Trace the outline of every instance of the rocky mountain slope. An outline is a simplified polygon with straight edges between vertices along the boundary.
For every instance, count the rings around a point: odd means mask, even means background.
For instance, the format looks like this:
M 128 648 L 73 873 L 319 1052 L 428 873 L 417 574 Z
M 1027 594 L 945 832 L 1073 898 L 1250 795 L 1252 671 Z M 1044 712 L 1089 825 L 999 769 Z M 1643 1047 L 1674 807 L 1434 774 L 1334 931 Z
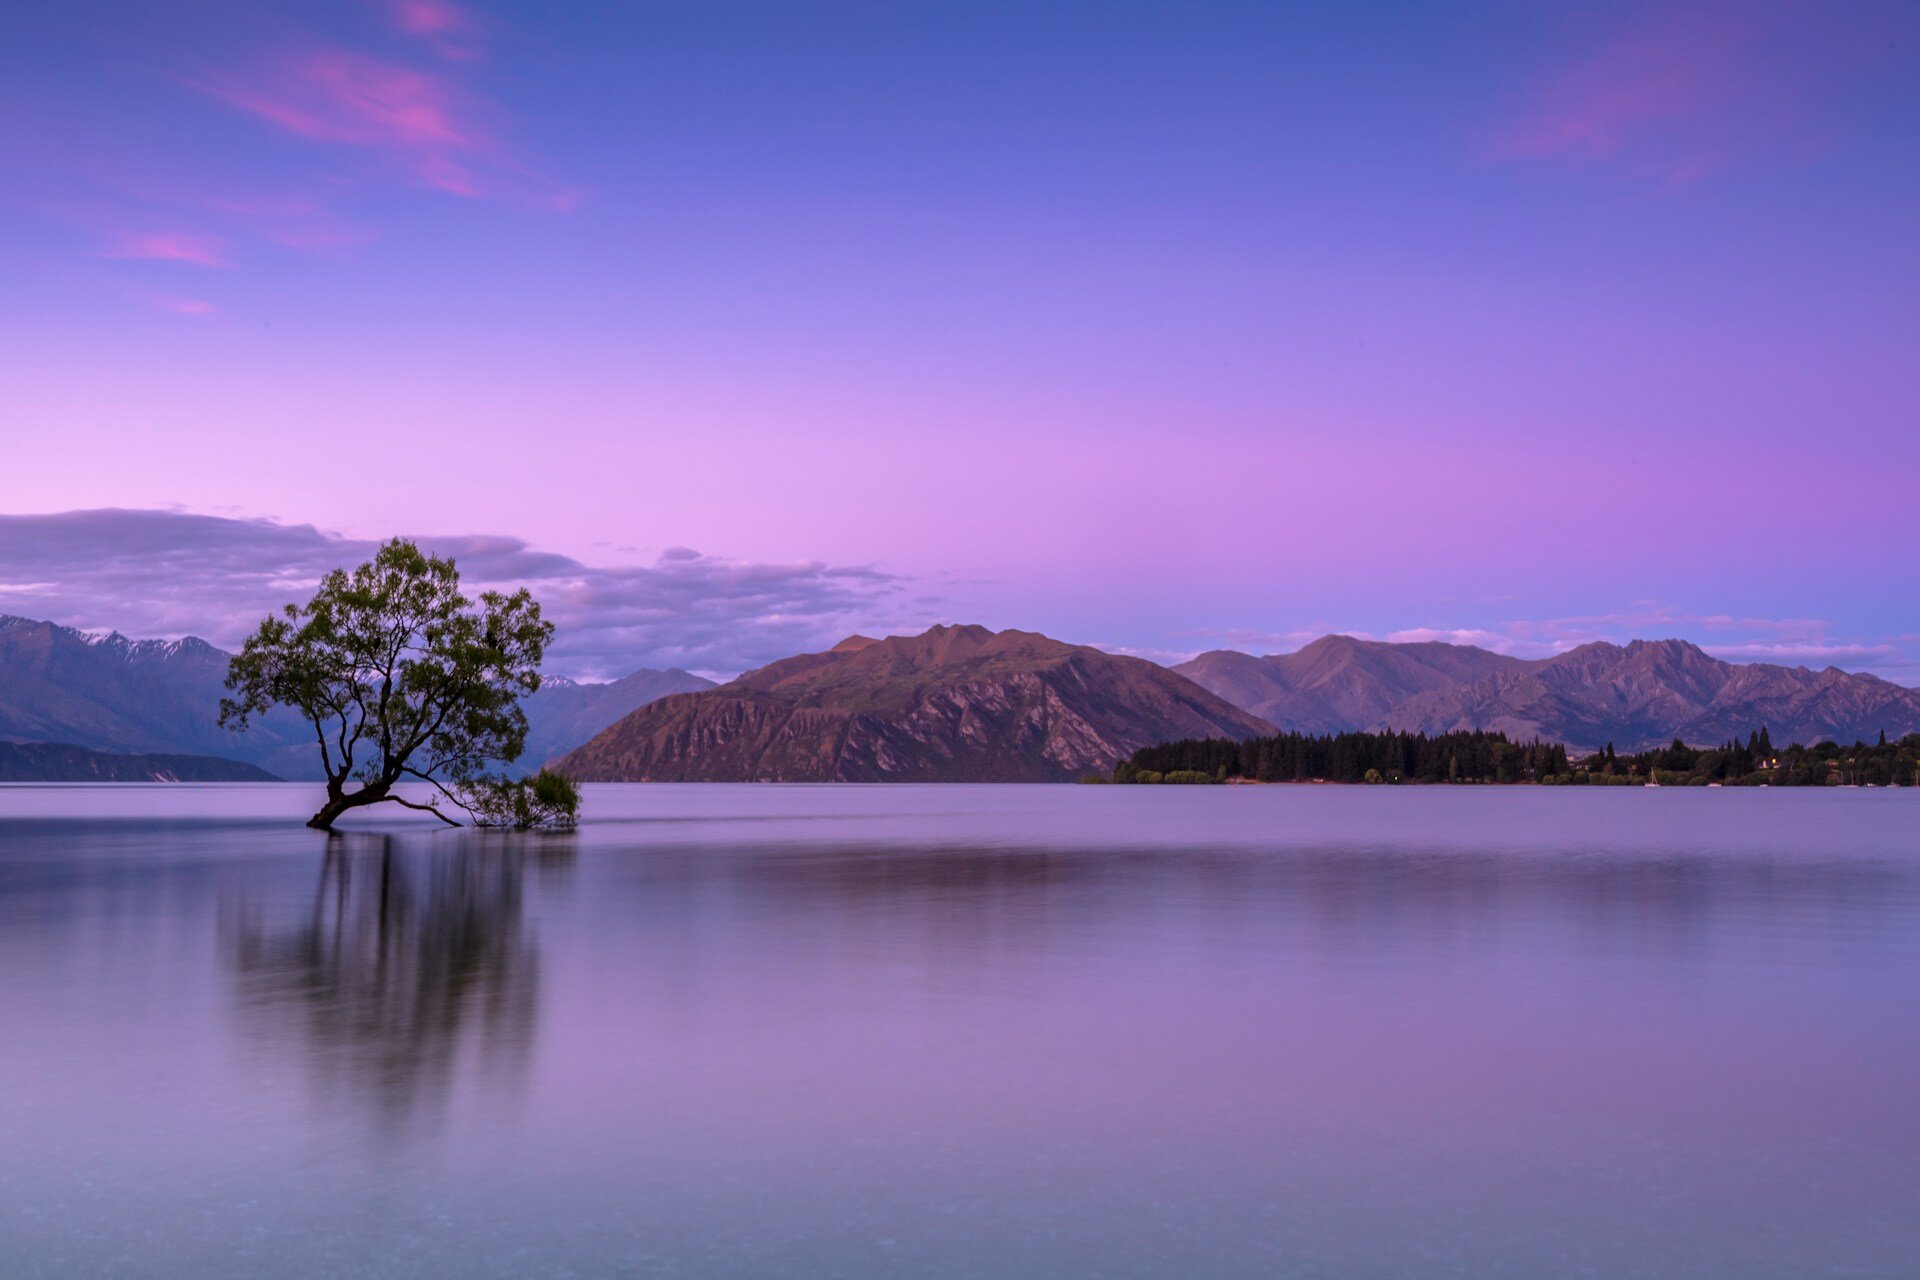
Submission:
M 210 756 L 246 762 L 286 779 L 310 779 L 320 777 L 311 726 L 289 711 L 278 710 L 256 720 L 248 733 L 233 733 L 218 726 L 217 715 L 230 655 L 200 639 L 133 641 L 117 634 L 94 635 L 48 622 L 0 615 L 0 741 L 72 744 L 97 751 Z M 524 703 L 531 731 L 522 764 L 534 765 L 582 743 L 629 712 L 666 693 L 711 687 L 711 682 L 685 672 L 643 670 L 604 685 L 553 678 Z
M 1680 640 L 1593 643 L 1543 660 L 1519 660 L 1468 646 L 1437 644 L 1397 645 L 1330 635 L 1292 654 L 1257 657 L 1224 651 L 1202 655 L 1176 669 L 1230 701 L 1287 729 L 1317 733 L 1392 728 L 1432 733 L 1490 728 L 1520 739 L 1539 737 L 1585 751 L 1612 743 L 1620 750 L 1644 750 L 1679 738 L 1701 746 L 1768 727 L 1775 743 L 1872 740 L 1883 730 L 1893 737 L 1920 729 L 1920 692 L 1860 673 L 1726 662 Z
M 917 636 L 848 639 L 830 651 L 778 661 L 707 692 L 671 696 L 633 713 L 557 763 L 560 768 L 586 781 L 1068 781 L 1090 771 L 1104 772 L 1142 745 L 1192 736 L 1240 737 L 1270 733 L 1273 727 L 1157 664 L 1013 630 L 996 633 L 980 626 L 939 626 Z
M 1103 770 L 1138 746 L 1187 736 L 1249 736 L 1280 728 L 1320 733 L 1388 727 L 1431 732 L 1479 727 L 1564 742 L 1576 750 L 1640 750 L 1680 738 L 1705 745 L 1767 726 L 1776 743 L 1866 739 L 1920 731 L 1920 692 L 1867 675 L 1722 661 L 1683 641 L 1592 644 L 1546 659 L 1523 661 L 1473 647 L 1433 643 L 1397 645 L 1329 635 L 1293 653 L 1258 657 L 1224 650 L 1205 654 L 1173 670 L 1024 632 L 941 626 L 920 636 L 849 640 L 831 651 L 785 659 L 719 687 L 683 671 L 642 671 L 604 685 L 553 679 L 525 703 L 531 729 L 523 766 L 561 757 L 586 778 L 1041 780 Z M 150 641 L 92 635 L 43 621 L 0 616 L 0 742 L 59 743 L 95 751 L 225 758 L 295 780 L 318 776 L 310 728 L 289 712 L 273 712 L 246 734 L 230 734 L 215 723 L 229 655 L 202 640 Z
M 0 782 L 257 782 L 277 780 L 274 775 L 245 762 L 199 755 L 109 753 L 58 743 L 0 743 Z
M 1427 691 L 1395 708 L 1383 721 L 1390 727 L 1431 732 L 1470 727 L 1499 730 L 1513 737 L 1558 740 L 1583 751 L 1613 743 L 1621 750 L 1645 750 L 1678 738 L 1699 746 L 1748 735 L 1764 724 L 1776 744 L 1871 741 L 1883 730 L 1892 738 L 1920 730 L 1920 692 L 1865 674 L 1725 662 L 1682 640 L 1590 644 L 1464 685 Z
M 1289 730 L 1312 733 L 1332 733 L 1374 726 L 1407 700 L 1431 690 L 1456 686 L 1526 665 L 1521 661 L 1475 647 L 1438 643 L 1392 644 L 1364 641 L 1340 634 L 1323 637 L 1292 653 L 1258 656 L 1227 650 L 1211 651 L 1173 668 L 1237 706 Z

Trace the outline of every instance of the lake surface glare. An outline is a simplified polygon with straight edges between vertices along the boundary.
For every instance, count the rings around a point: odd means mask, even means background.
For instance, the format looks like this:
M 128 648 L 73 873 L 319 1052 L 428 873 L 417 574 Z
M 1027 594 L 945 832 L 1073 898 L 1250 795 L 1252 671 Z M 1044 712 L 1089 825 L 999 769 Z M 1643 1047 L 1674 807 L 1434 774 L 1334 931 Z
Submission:
M 301 828 L 314 789 L 298 786 L 0 787 L 0 1276 L 17 1277 L 1352 1277 L 1913 1277 L 1920 1274 L 1920 793 L 1868 790 L 659 786 L 587 787 L 584 826 L 570 837 L 444 832 L 401 815 L 330 838 Z

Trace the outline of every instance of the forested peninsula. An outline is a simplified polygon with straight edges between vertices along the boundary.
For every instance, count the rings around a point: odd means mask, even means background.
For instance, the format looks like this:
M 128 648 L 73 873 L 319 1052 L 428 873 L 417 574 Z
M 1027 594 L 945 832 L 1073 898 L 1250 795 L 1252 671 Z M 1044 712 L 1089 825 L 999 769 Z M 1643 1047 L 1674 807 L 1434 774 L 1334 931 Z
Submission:
M 1394 732 L 1315 735 L 1292 733 L 1243 740 L 1191 739 L 1143 748 L 1116 767 L 1109 781 L 1122 784 L 1260 782 L 1371 784 L 1579 785 L 1920 786 L 1920 734 L 1844 747 L 1831 742 L 1775 748 L 1764 726 L 1746 738 L 1699 749 L 1675 740 L 1668 748 L 1620 755 L 1611 747 L 1574 760 L 1562 744 L 1514 741 L 1499 732 L 1463 731 L 1432 735 Z

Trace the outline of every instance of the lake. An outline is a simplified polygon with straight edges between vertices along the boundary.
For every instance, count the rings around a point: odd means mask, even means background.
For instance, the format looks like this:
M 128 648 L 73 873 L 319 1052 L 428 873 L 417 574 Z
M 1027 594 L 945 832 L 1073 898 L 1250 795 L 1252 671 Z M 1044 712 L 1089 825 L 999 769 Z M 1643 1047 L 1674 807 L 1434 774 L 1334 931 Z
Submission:
M 1911 1277 L 1920 1274 L 1920 792 L 1670 789 L 678 786 L 589 786 L 582 829 L 551 838 L 441 831 L 401 813 L 331 839 L 300 827 L 314 789 L 296 786 L 0 787 L 0 1275 L 30 1276 L 1289 1277 Z

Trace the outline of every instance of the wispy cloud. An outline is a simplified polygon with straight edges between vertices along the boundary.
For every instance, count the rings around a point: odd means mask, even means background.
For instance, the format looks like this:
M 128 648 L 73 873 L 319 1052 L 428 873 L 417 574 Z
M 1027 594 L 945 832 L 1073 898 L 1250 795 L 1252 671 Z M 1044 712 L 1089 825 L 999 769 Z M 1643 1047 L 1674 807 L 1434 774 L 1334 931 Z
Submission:
M 193 208 L 204 216 L 220 220 L 240 233 L 287 248 L 318 254 L 339 255 L 373 242 L 380 237 L 374 229 L 346 216 L 316 195 L 282 193 L 244 195 L 195 195 L 190 202 Z
M 1689 184 L 1754 155 L 1808 154 L 1821 117 L 1831 117 L 1849 84 L 1879 69 L 1914 27 L 1912 12 L 1889 6 L 1869 22 L 1834 23 L 1826 7 L 1794 0 L 1758 5 L 1719 0 L 1662 0 L 1651 5 L 1625 5 L 1585 12 L 1611 29 L 1585 32 L 1584 49 L 1544 69 L 1526 90 L 1492 148 L 1495 159 L 1608 168 L 1636 178 L 1666 185 Z
M 456 559 L 469 590 L 528 585 L 557 626 L 551 669 L 585 678 L 616 676 L 643 666 L 678 667 L 724 676 L 799 652 L 826 647 L 853 632 L 915 628 L 934 620 L 926 605 L 906 599 L 903 581 L 872 566 L 803 561 L 776 563 L 740 561 L 673 547 L 648 563 L 597 567 L 505 535 L 422 536 L 423 546 Z M 375 544 L 300 525 L 161 510 L 104 509 L 39 515 L 0 515 L 0 557 L 8 580 L 0 583 L 0 611 L 143 637 L 197 635 L 221 645 L 234 646 L 266 612 L 306 596 L 322 573 L 366 559 Z
M 1888 643 L 1745 643 L 1728 645 L 1707 644 L 1702 647 L 1719 657 L 1791 665 L 1826 665 L 1842 663 L 1880 663 L 1899 660 L 1902 655 L 1898 647 Z
M 212 314 L 218 309 L 214 304 L 203 299 L 187 297 L 163 297 L 155 300 L 155 305 L 160 309 L 184 316 L 197 317 Z
M 1741 55 L 1753 37 L 1752 23 L 1733 10 L 1701 8 L 1667 11 L 1619 35 L 1582 60 L 1556 70 L 1536 87 L 1524 112 L 1500 142 L 1499 153 L 1509 159 L 1620 160 L 1625 154 L 1632 166 L 1678 181 L 1700 176 L 1711 166 L 1726 140 L 1718 137 L 1727 122 L 1721 118 L 1741 89 Z
M 596 566 L 504 534 L 421 535 L 423 546 L 456 559 L 468 588 L 530 586 L 558 627 L 551 667 L 561 673 L 592 678 L 616 676 L 642 666 L 676 666 L 724 677 L 798 652 L 822 649 L 851 633 L 909 633 L 948 618 L 949 602 L 873 565 L 744 561 L 674 546 L 637 562 Z M 144 637 L 196 635 L 232 647 L 268 611 L 306 596 L 322 573 L 371 555 L 375 544 L 303 525 L 166 510 L 105 509 L 34 515 L 0 515 L 0 611 Z M 1613 613 L 1460 625 L 1427 625 L 1382 632 L 1320 624 L 1285 630 L 1232 629 L 1181 633 L 1166 647 L 1100 642 L 1097 647 L 1172 665 L 1213 647 L 1257 653 L 1290 652 L 1330 632 L 1391 641 L 1471 644 L 1519 657 L 1542 658 L 1596 640 L 1687 638 L 1725 659 L 1868 670 L 1901 684 L 1920 684 L 1920 635 L 1849 636 L 1822 619 L 1705 613 L 1643 600 Z
M 1390 643 L 1439 643 L 1480 647 L 1499 653 L 1510 653 L 1514 644 L 1513 638 L 1498 631 L 1476 628 L 1443 628 L 1421 627 L 1400 630 L 1389 633 L 1385 638 Z
M 1176 633 L 1178 638 L 1196 641 L 1196 648 L 1188 657 L 1195 656 L 1201 651 L 1226 648 L 1259 655 L 1292 652 L 1314 640 L 1334 632 L 1368 640 L 1379 638 L 1366 631 L 1332 625 L 1311 624 L 1295 628 L 1275 631 L 1241 627 L 1227 628 L 1206 628 Z
M 399 225 L 382 208 L 383 198 L 407 190 L 504 203 L 541 214 L 566 214 L 579 206 L 580 190 L 550 178 L 514 139 L 516 114 L 502 96 L 487 54 L 496 32 L 491 24 L 454 0 L 360 0 L 304 13 L 262 10 L 245 21 L 221 20 L 222 6 L 194 7 L 182 16 L 154 82 L 185 106 L 228 111 L 256 126 L 253 145 L 215 150 L 185 132 L 174 150 L 165 142 L 130 156 L 112 127 L 90 125 L 91 113 L 75 112 L 60 164 L 42 164 L 29 202 L 40 213 L 76 228 L 92 257 L 213 268 L 258 266 L 283 251 L 345 259 Z
M 1119 656 L 1136 657 L 1164 666 L 1176 666 L 1198 656 L 1199 651 L 1150 646 L 1128 645 L 1095 640 L 1090 643 L 1091 647 Z
M 475 124 L 459 90 L 443 75 L 338 48 L 316 48 L 285 60 L 243 70 L 211 73 L 195 81 L 196 86 L 226 103 L 301 138 L 371 150 L 393 158 L 426 185 L 466 197 L 481 194 L 471 161 L 491 149 L 492 142 Z
M 467 61 L 479 58 L 483 51 L 479 38 L 479 24 L 468 10 L 447 0 L 385 0 L 385 7 L 395 27 L 402 33 L 422 39 L 439 55 L 450 60 Z
M 120 238 L 104 255 L 108 257 L 184 263 L 207 268 L 223 268 L 229 265 L 216 238 L 208 235 L 171 230 L 134 233 Z

